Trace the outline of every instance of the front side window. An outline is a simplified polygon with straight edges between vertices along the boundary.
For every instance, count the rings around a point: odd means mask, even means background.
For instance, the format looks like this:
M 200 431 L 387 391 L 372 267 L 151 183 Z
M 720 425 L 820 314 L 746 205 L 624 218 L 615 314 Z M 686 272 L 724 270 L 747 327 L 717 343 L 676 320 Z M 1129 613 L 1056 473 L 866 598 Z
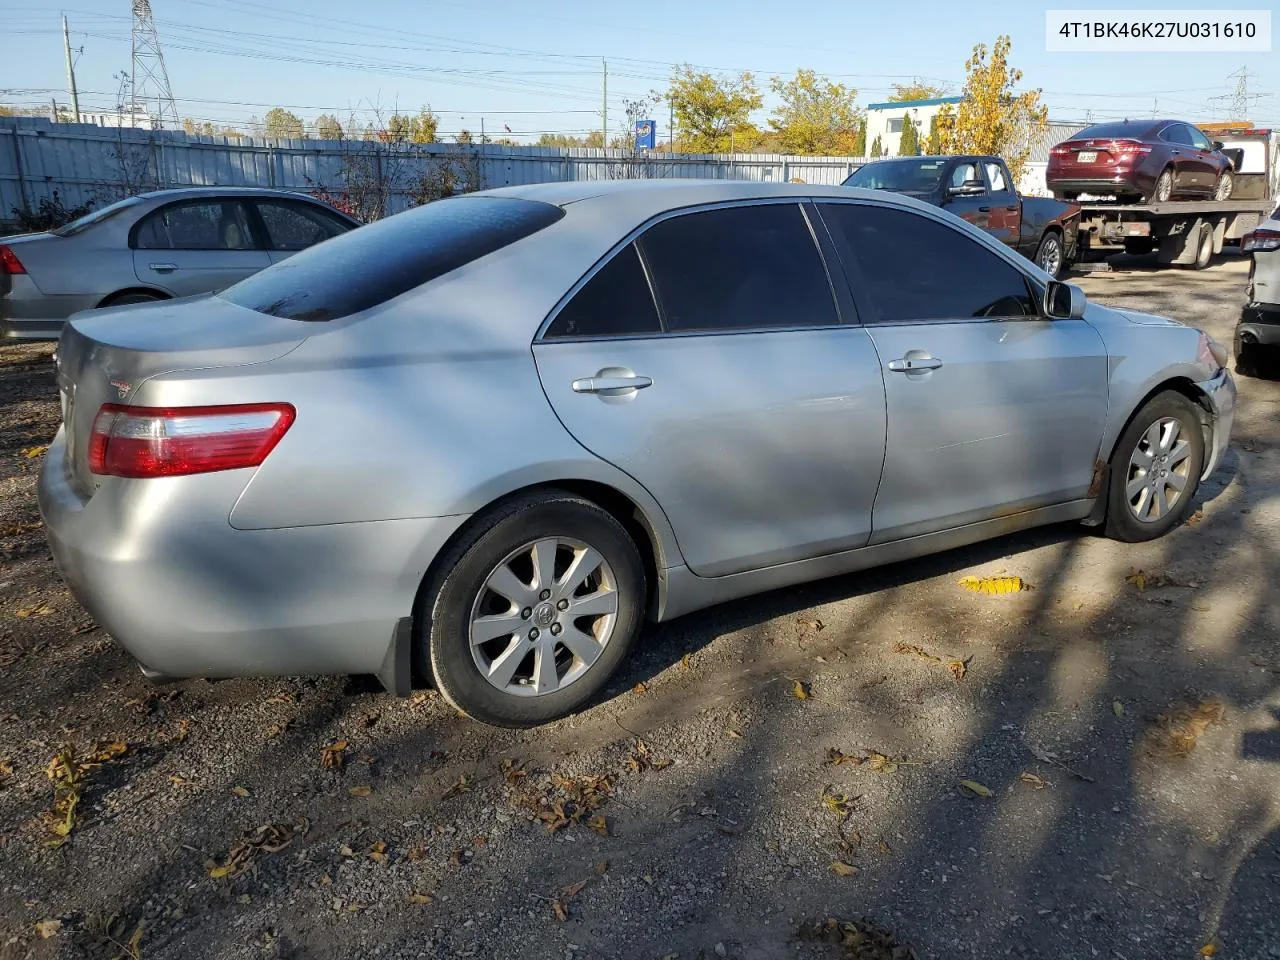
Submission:
M 1009 190 L 1008 184 L 1004 175 L 1003 168 L 997 163 L 986 163 L 985 167 L 992 191 L 995 192 L 1004 192 Z
M 875 321 L 888 324 L 935 320 L 994 319 L 1038 316 L 1025 276 L 995 253 L 956 229 L 914 212 L 869 205 L 825 203 L 819 207 L 844 262 L 852 265 L 848 278 L 869 299 Z
M 958 165 L 953 171 L 950 182 L 951 186 L 958 187 L 970 182 L 976 182 L 981 183 L 981 176 L 979 175 L 977 165 L 971 162 L 965 162 Z
M 140 249 L 205 250 L 253 250 L 256 246 L 243 205 L 235 201 L 198 201 L 172 204 L 152 213 L 135 227 L 133 247 Z
M 629 244 L 608 261 L 574 296 L 555 317 L 545 334 L 547 339 L 576 337 L 631 336 L 661 333 L 661 326 L 650 288 L 634 244 Z
M 659 222 L 645 232 L 639 241 L 669 331 L 724 331 L 830 325 L 838 322 L 831 287 L 822 261 L 800 205 L 792 203 L 731 207 L 681 215 Z
M 327 215 L 322 211 L 303 203 L 268 201 L 258 201 L 257 207 L 266 228 L 269 243 L 274 250 L 293 251 L 302 250 L 346 230 L 338 225 L 336 218 Z

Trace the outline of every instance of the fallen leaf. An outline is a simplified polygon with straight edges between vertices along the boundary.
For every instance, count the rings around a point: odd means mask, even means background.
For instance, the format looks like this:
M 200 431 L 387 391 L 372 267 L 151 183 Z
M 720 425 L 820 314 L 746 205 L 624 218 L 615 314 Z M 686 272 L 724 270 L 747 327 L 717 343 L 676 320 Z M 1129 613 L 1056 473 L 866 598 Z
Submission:
M 850 807 L 853 800 L 846 795 L 832 790 L 829 784 L 821 793 L 821 800 L 825 807 L 833 813 L 843 818 L 848 816 L 851 812 Z
M 22 456 L 27 459 L 35 459 L 45 454 L 48 449 L 48 445 L 39 445 L 26 448 L 22 450 Z
M 878 849 L 881 854 L 889 854 L 893 851 L 891 848 L 882 838 L 878 844 Z
M 468 774 L 459 775 L 458 781 L 446 791 L 441 799 L 447 799 L 472 790 L 473 780 Z
M 285 689 L 276 692 L 267 698 L 265 702 L 269 704 L 284 704 L 296 702 L 297 698 L 295 693 L 289 690 Z
M 367 785 L 357 785 L 349 788 L 348 791 L 349 795 L 353 797 L 367 797 L 371 795 L 373 791 L 371 786 Z
M 1119 717 L 1123 715 L 1125 711 L 1124 705 L 1121 701 L 1117 700 L 1112 703 L 1112 709 L 1115 716 Z
M 509 784 L 514 785 L 524 778 L 528 776 L 528 771 L 524 769 L 524 762 L 517 763 L 513 758 L 504 758 L 501 762 L 500 768 Z
M 596 874 L 602 876 L 608 871 L 609 863 L 607 860 L 603 860 L 596 863 L 595 868 Z
M 14 616 L 21 619 L 25 619 L 35 616 L 47 616 L 56 612 L 47 602 L 43 602 L 35 606 L 21 608 L 14 612 Z
M 321 751 L 321 762 L 322 768 L 329 769 L 341 768 L 344 761 L 344 754 L 349 745 L 347 740 L 340 740 L 323 747 Z
M 386 858 L 387 842 L 380 840 L 373 844 L 368 855 L 370 859 L 380 862 Z
M 1032 786 L 1036 789 L 1042 789 L 1048 785 L 1048 781 L 1042 777 L 1032 772 L 1027 771 L 1020 774 L 1019 780 Z
M 1217 946 L 1212 943 L 1207 943 L 1199 949 L 1199 956 L 1207 958 L 1213 957 L 1217 954 L 1218 950 Z
M 422 859 L 426 854 L 425 849 L 420 847 L 411 847 L 404 856 L 407 860 L 416 862 Z
M 822 631 L 825 627 L 824 622 L 816 617 L 808 616 L 799 616 L 796 621 L 797 625 L 803 629 L 810 630 L 817 632 Z
M 1198 509 L 1187 517 L 1185 522 L 1187 526 L 1194 526 L 1204 519 L 1204 514 L 1202 509 Z
M 273 739 L 287 731 L 290 725 L 290 721 L 286 720 L 274 722 L 266 728 L 265 735 L 268 739 Z
M 858 873 L 858 869 L 851 865 L 842 861 L 835 861 L 830 866 L 831 871 L 842 877 L 846 877 L 854 875 Z
M 602 815 L 596 815 L 589 818 L 586 825 L 594 832 L 601 836 L 609 836 L 609 827 L 607 818 Z
M 648 691 L 648 686 L 643 682 L 639 682 L 632 688 L 632 692 L 640 695 Z
M 556 920 L 562 922 L 567 921 L 568 917 L 567 907 L 559 901 L 555 901 L 553 904 L 553 912 Z
M 972 793 L 978 796 L 985 797 L 992 797 L 992 791 L 981 783 L 971 780 L 960 780 L 959 786 Z
M 418 893 L 410 893 L 406 899 L 409 904 L 420 905 L 427 905 L 433 902 L 433 897 L 429 895 Z
M 899 763 L 888 756 L 873 750 L 867 752 L 865 763 L 871 770 L 887 774 L 895 773 L 898 768 Z
M 841 765 L 846 763 L 859 764 L 865 762 L 865 758 L 846 754 L 837 748 L 832 747 L 827 750 L 826 757 L 824 761 L 824 765 Z
M 967 672 L 967 667 L 971 657 L 962 659 L 956 658 L 947 660 L 945 664 L 946 668 L 950 670 L 956 680 L 963 680 Z
M 349 846 L 344 844 L 339 847 L 340 855 L 347 858 L 354 857 L 354 850 Z
M 1004 595 L 1023 591 L 1027 586 L 1021 578 L 1016 576 L 981 577 L 973 576 L 966 576 L 958 581 L 959 586 L 968 591 L 989 595 Z
M 250 795 L 250 791 L 245 787 L 237 785 L 231 788 L 231 792 L 236 796 L 242 798 L 248 798 Z
M 811 690 L 808 684 L 804 681 L 797 679 L 793 679 L 793 686 L 792 693 L 795 698 L 801 700 L 808 700 L 811 696 Z
M 1156 752 L 1179 756 L 1185 756 L 1195 749 L 1198 740 L 1206 731 L 1209 726 L 1221 722 L 1225 715 L 1225 709 L 1221 702 L 1214 700 L 1205 700 L 1190 708 L 1177 708 L 1162 715 L 1156 720 L 1154 729 L 1150 735 L 1150 744 Z
M 49 939 L 55 936 L 60 930 L 62 926 L 62 921 L 58 919 L 47 919 L 36 922 L 35 927 L 36 931 L 42 939 Z
M 584 879 L 576 883 L 568 886 L 560 890 L 557 897 L 562 901 L 567 901 L 572 899 L 583 890 L 587 886 L 588 880 Z
M 691 668 L 691 654 L 687 653 L 681 657 L 681 663 L 684 668 L 689 669 Z

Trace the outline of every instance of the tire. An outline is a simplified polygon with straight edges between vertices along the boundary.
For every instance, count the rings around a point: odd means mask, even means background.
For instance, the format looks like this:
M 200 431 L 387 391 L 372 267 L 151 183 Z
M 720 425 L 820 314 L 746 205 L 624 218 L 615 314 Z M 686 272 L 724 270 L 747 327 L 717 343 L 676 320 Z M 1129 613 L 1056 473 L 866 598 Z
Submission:
M 1066 272 L 1067 266 L 1061 234 L 1053 230 L 1048 230 L 1043 236 L 1034 258 L 1034 263 L 1056 280 Z
M 111 307 L 134 304 L 157 302 L 166 298 L 159 295 L 142 292 L 130 292 L 110 298 L 102 303 L 100 307 Z
M 1137 256 L 1143 256 L 1151 254 L 1155 249 L 1155 243 L 1150 237 L 1129 237 L 1124 239 L 1124 247 L 1126 254 Z
M 1201 223 L 1196 249 L 1196 257 L 1190 266 L 1197 271 L 1206 269 L 1211 263 L 1214 255 L 1213 246 L 1213 227 L 1207 223 Z
M 1171 199 L 1173 190 L 1173 173 L 1171 168 L 1167 168 L 1159 175 L 1148 199 L 1149 203 L 1166 202 Z
M 1229 200 L 1232 194 L 1234 186 L 1233 174 L 1229 171 L 1227 171 L 1222 174 L 1217 183 L 1214 190 L 1213 199 L 1220 202 Z
M 1241 342 L 1237 349 L 1234 370 L 1237 375 L 1253 378 L 1258 378 L 1260 369 L 1260 345 L 1253 343 L 1247 343 Z
M 451 705 L 476 720 L 502 727 L 528 728 L 568 715 L 598 693 L 623 660 L 643 625 L 646 590 L 644 562 L 633 540 L 617 520 L 590 501 L 561 491 L 522 496 L 487 513 L 444 557 L 423 594 L 415 625 L 415 657 L 420 671 L 433 679 L 438 690 Z M 602 561 L 591 568 L 578 590 L 559 595 L 573 564 L 587 548 Z M 585 614 L 574 620 L 564 606 L 592 596 L 594 609 L 606 610 L 611 589 L 613 600 L 611 612 Z M 473 647 L 473 624 L 485 616 L 508 622 L 491 624 L 485 633 L 499 632 Z M 535 571 L 534 555 L 551 568 L 541 581 Z M 572 652 L 566 644 L 570 636 L 591 661 Z M 506 673 L 493 682 L 482 669 Z M 548 691 L 538 693 L 541 677 L 549 678 Z M 492 590 L 496 581 L 514 597 Z M 512 632 L 501 632 L 510 623 Z
M 1205 453 L 1204 438 L 1199 409 L 1191 400 L 1176 392 L 1167 391 L 1156 395 L 1139 410 L 1121 436 L 1110 461 L 1106 532 L 1111 538 L 1126 542 L 1141 542 L 1158 538 L 1182 522 L 1190 512 L 1203 468 Z M 1143 467 L 1149 449 L 1153 451 L 1150 465 Z M 1160 513 L 1158 497 L 1164 497 L 1165 510 Z M 1178 491 L 1174 477 L 1180 478 L 1183 485 Z M 1150 484 L 1133 483 L 1150 478 Z M 1132 501 L 1127 493 L 1131 488 L 1134 492 Z M 1163 477 L 1157 470 L 1168 471 Z

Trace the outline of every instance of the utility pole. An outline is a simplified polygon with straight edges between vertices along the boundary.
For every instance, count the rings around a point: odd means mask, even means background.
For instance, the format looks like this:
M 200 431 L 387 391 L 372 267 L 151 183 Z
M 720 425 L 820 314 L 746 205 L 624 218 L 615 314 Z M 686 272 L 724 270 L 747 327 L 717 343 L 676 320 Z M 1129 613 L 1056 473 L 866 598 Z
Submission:
M 603 138 L 602 147 L 607 149 L 608 143 L 608 105 L 607 82 L 607 63 L 606 59 L 602 57 L 602 136 Z
M 56 98 L 51 98 L 51 121 L 56 124 L 59 123 L 59 116 Z
M 62 14 L 62 21 L 67 74 L 74 122 L 78 124 L 81 120 L 78 102 L 78 94 L 74 72 L 74 67 L 69 38 L 69 30 L 66 15 Z

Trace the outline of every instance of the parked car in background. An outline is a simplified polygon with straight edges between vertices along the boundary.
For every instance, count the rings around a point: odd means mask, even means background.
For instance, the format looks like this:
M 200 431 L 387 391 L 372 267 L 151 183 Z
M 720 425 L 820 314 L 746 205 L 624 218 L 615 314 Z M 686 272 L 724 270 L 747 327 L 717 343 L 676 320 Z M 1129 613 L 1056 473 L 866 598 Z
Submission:
M 1004 160 L 993 156 L 953 156 L 949 157 L 903 157 L 873 161 L 860 167 L 844 181 L 844 186 L 886 190 L 915 197 L 957 215 L 1028 258 L 1056 279 L 1064 274 L 1074 258 L 1080 207 L 1052 199 L 1019 196 Z
M 1230 158 L 1222 151 L 1223 143 L 1212 141 L 1195 126 L 1181 121 L 1144 119 L 1095 124 L 1051 149 L 1046 171 L 1046 184 L 1056 198 L 1075 201 L 1081 194 L 1115 197 L 1123 201 L 1163 202 L 1176 198 L 1194 197 L 1226 201 L 1233 193 L 1233 168 Z
M 1273 373 L 1280 365 L 1275 362 L 1280 356 L 1280 205 L 1268 220 L 1241 239 L 1241 251 L 1252 255 L 1246 295 L 1248 302 L 1244 308 L 1235 333 L 1236 371 L 1244 375 L 1257 376 L 1264 366 Z
M 42 463 L 38 502 L 59 571 L 88 611 L 154 675 L 222 677 L 253 674 L 370 673 L 401 695 L 414 675 L 430 677 L 451 704 L 487 723 L 527 727 L 569 713 L 597 693 L 624 659 L 646 616 L 662 620 L 749 594 L 925 554 L 1044 523 L 1084 520 L 1125 541 L 1153 540 L 1182 522 L 1227 445 L 1236 403 L 1225 350 L 1193 327 L 1088 303 L 1081 289 L 1050 279 L 1002 243 L 943 211 L 887 192 L 737 181 L 638 180 L 517 186 L 428 203 L 314 247 L 210 297 L 77 315 L 62 332 L 56 369 L 64 420 Z
M 53 231 L 0 238 L 0 338 L 57 339 L 67 316 L 82 310 L 216 292 L 296 252 L 361 225 L 353 218 L 304 194 L 279 190 L 244 188 L 182 188 L 145 193 L 106 206 Z

